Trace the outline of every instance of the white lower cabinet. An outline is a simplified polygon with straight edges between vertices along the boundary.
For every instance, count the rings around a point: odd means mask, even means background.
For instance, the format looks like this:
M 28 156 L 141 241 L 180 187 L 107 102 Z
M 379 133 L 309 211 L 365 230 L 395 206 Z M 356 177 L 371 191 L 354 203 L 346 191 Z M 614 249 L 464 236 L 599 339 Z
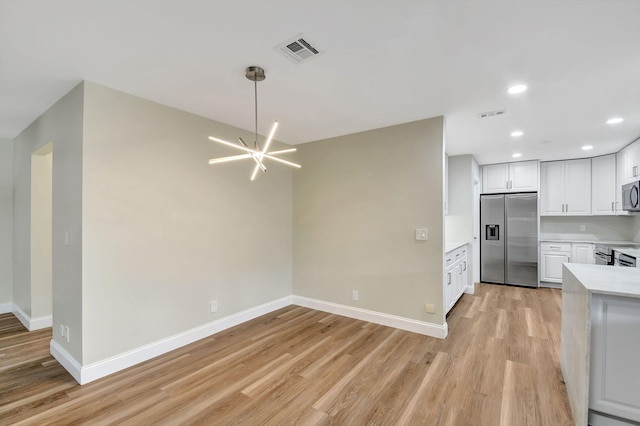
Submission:
M 540 280 L 546 282 L 561 284 L 562 282 L 562 264 L 571 261 L 571 243 L 557 243 L 541 242 L 540 267 Z
M 568 263 L 595 264 L 594 251 L 594 243 L 549 242 L 546 242 L 542 241 L 540 247 L 540 282 L 562 284 L 562 263 Z
M 588 264 L 595 264 L 594 251 L 594 243 L 572 243 L 572 253 L 571 262 L 575 263 Z
M 445 315 L 454 306 L 464 292 L 467 286 L 468 277 L 467 244 L 445 254 L 444 292 Z
M 593 295 L 591 311 L 591 349 L 589 385 L 589 424 L 594 426 L 625 425 L 637 425 L 640 420 L 640 364 L 637 359 L 637 355 L 640 351 L 640 299 L 605 295 Z

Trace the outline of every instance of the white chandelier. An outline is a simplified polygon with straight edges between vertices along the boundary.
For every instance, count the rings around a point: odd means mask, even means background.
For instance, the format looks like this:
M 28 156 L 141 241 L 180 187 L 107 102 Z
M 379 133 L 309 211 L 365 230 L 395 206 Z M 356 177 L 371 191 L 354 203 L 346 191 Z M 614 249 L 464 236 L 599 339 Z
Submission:
M 268 159 L 297 168 L 301 167 L 300 165 L 280 158 L 275 156 L 296 151 L 295 148 L 273 151 L 268 151 L 278 125 L 276 120 L 262 149 L 258 143 L 257 120 L 257 81 L 263 81 L 266 77 L 263 69 L 256 66 L 251 66 L 246 69 L 246 78 L 254 82 L 255 108 L 255 137 L 253 149 L 249 147 L 242 138 L 238 138 L 240 144 L 229 142 L 215 137 L 209 136 L 210 140 L 220 143 L 245 152 L 244 154 L 230 156 L 210 159 L 208 164 L 216 164 L 233 161 L 253 158 L 255 166 L 250 179 L 254 180 L 259 170 L 267 171 L 263 160 Z

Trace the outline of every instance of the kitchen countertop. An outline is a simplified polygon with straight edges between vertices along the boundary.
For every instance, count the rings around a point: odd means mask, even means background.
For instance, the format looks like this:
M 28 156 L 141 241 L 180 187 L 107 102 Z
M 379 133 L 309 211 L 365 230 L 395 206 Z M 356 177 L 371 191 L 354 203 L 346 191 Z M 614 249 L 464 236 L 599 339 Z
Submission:
M 628 246 L 628 245 L 640 247 L 640 243 L 639 242 L 619 240 L 599 240 L 587 239 L 583 240 L 577 239 L 560 239 L 544 238 L 540 238 L 539 242 L 545 242 L 568 243 L 588 243 L 610 245 L 614 246 L 617 245 L 623 245 Z
M 580 264 L 565 264 L 565 267 L 580 281 L 587 291 L 594 293 L 629 297 L 640 298 L 640 268 L 633 268 L 602 265 Z
M 467 244 L 469 243 L 467 242 L 445 242 L 445 254 L 446 254 Z

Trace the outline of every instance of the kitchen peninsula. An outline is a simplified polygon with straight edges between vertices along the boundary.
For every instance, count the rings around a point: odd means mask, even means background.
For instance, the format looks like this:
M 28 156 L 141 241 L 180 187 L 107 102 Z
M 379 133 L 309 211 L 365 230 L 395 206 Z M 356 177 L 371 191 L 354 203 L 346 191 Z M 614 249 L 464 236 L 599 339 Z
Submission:
M 576 425 L 630 425 L 640 421 L 640 365 L 637 361 L 637 355 L 640 351 L 640 268 L 625 268 L 599 265 L 565 264 L 563 268 L 561 345 L 560 362 L 574 419 Z

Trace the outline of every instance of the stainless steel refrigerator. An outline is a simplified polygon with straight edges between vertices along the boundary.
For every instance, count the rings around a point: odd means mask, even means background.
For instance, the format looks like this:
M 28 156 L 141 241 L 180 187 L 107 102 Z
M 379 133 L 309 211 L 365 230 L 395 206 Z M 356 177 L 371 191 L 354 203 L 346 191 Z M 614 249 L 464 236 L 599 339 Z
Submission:
M 481 281 L 485 282 L 534 287 L 538 287 L 538 238 L 537 193 L 518 193 L 511 194 L 481 195 L 480 204 L 481 242 L 480 252 L 481 256 Z

